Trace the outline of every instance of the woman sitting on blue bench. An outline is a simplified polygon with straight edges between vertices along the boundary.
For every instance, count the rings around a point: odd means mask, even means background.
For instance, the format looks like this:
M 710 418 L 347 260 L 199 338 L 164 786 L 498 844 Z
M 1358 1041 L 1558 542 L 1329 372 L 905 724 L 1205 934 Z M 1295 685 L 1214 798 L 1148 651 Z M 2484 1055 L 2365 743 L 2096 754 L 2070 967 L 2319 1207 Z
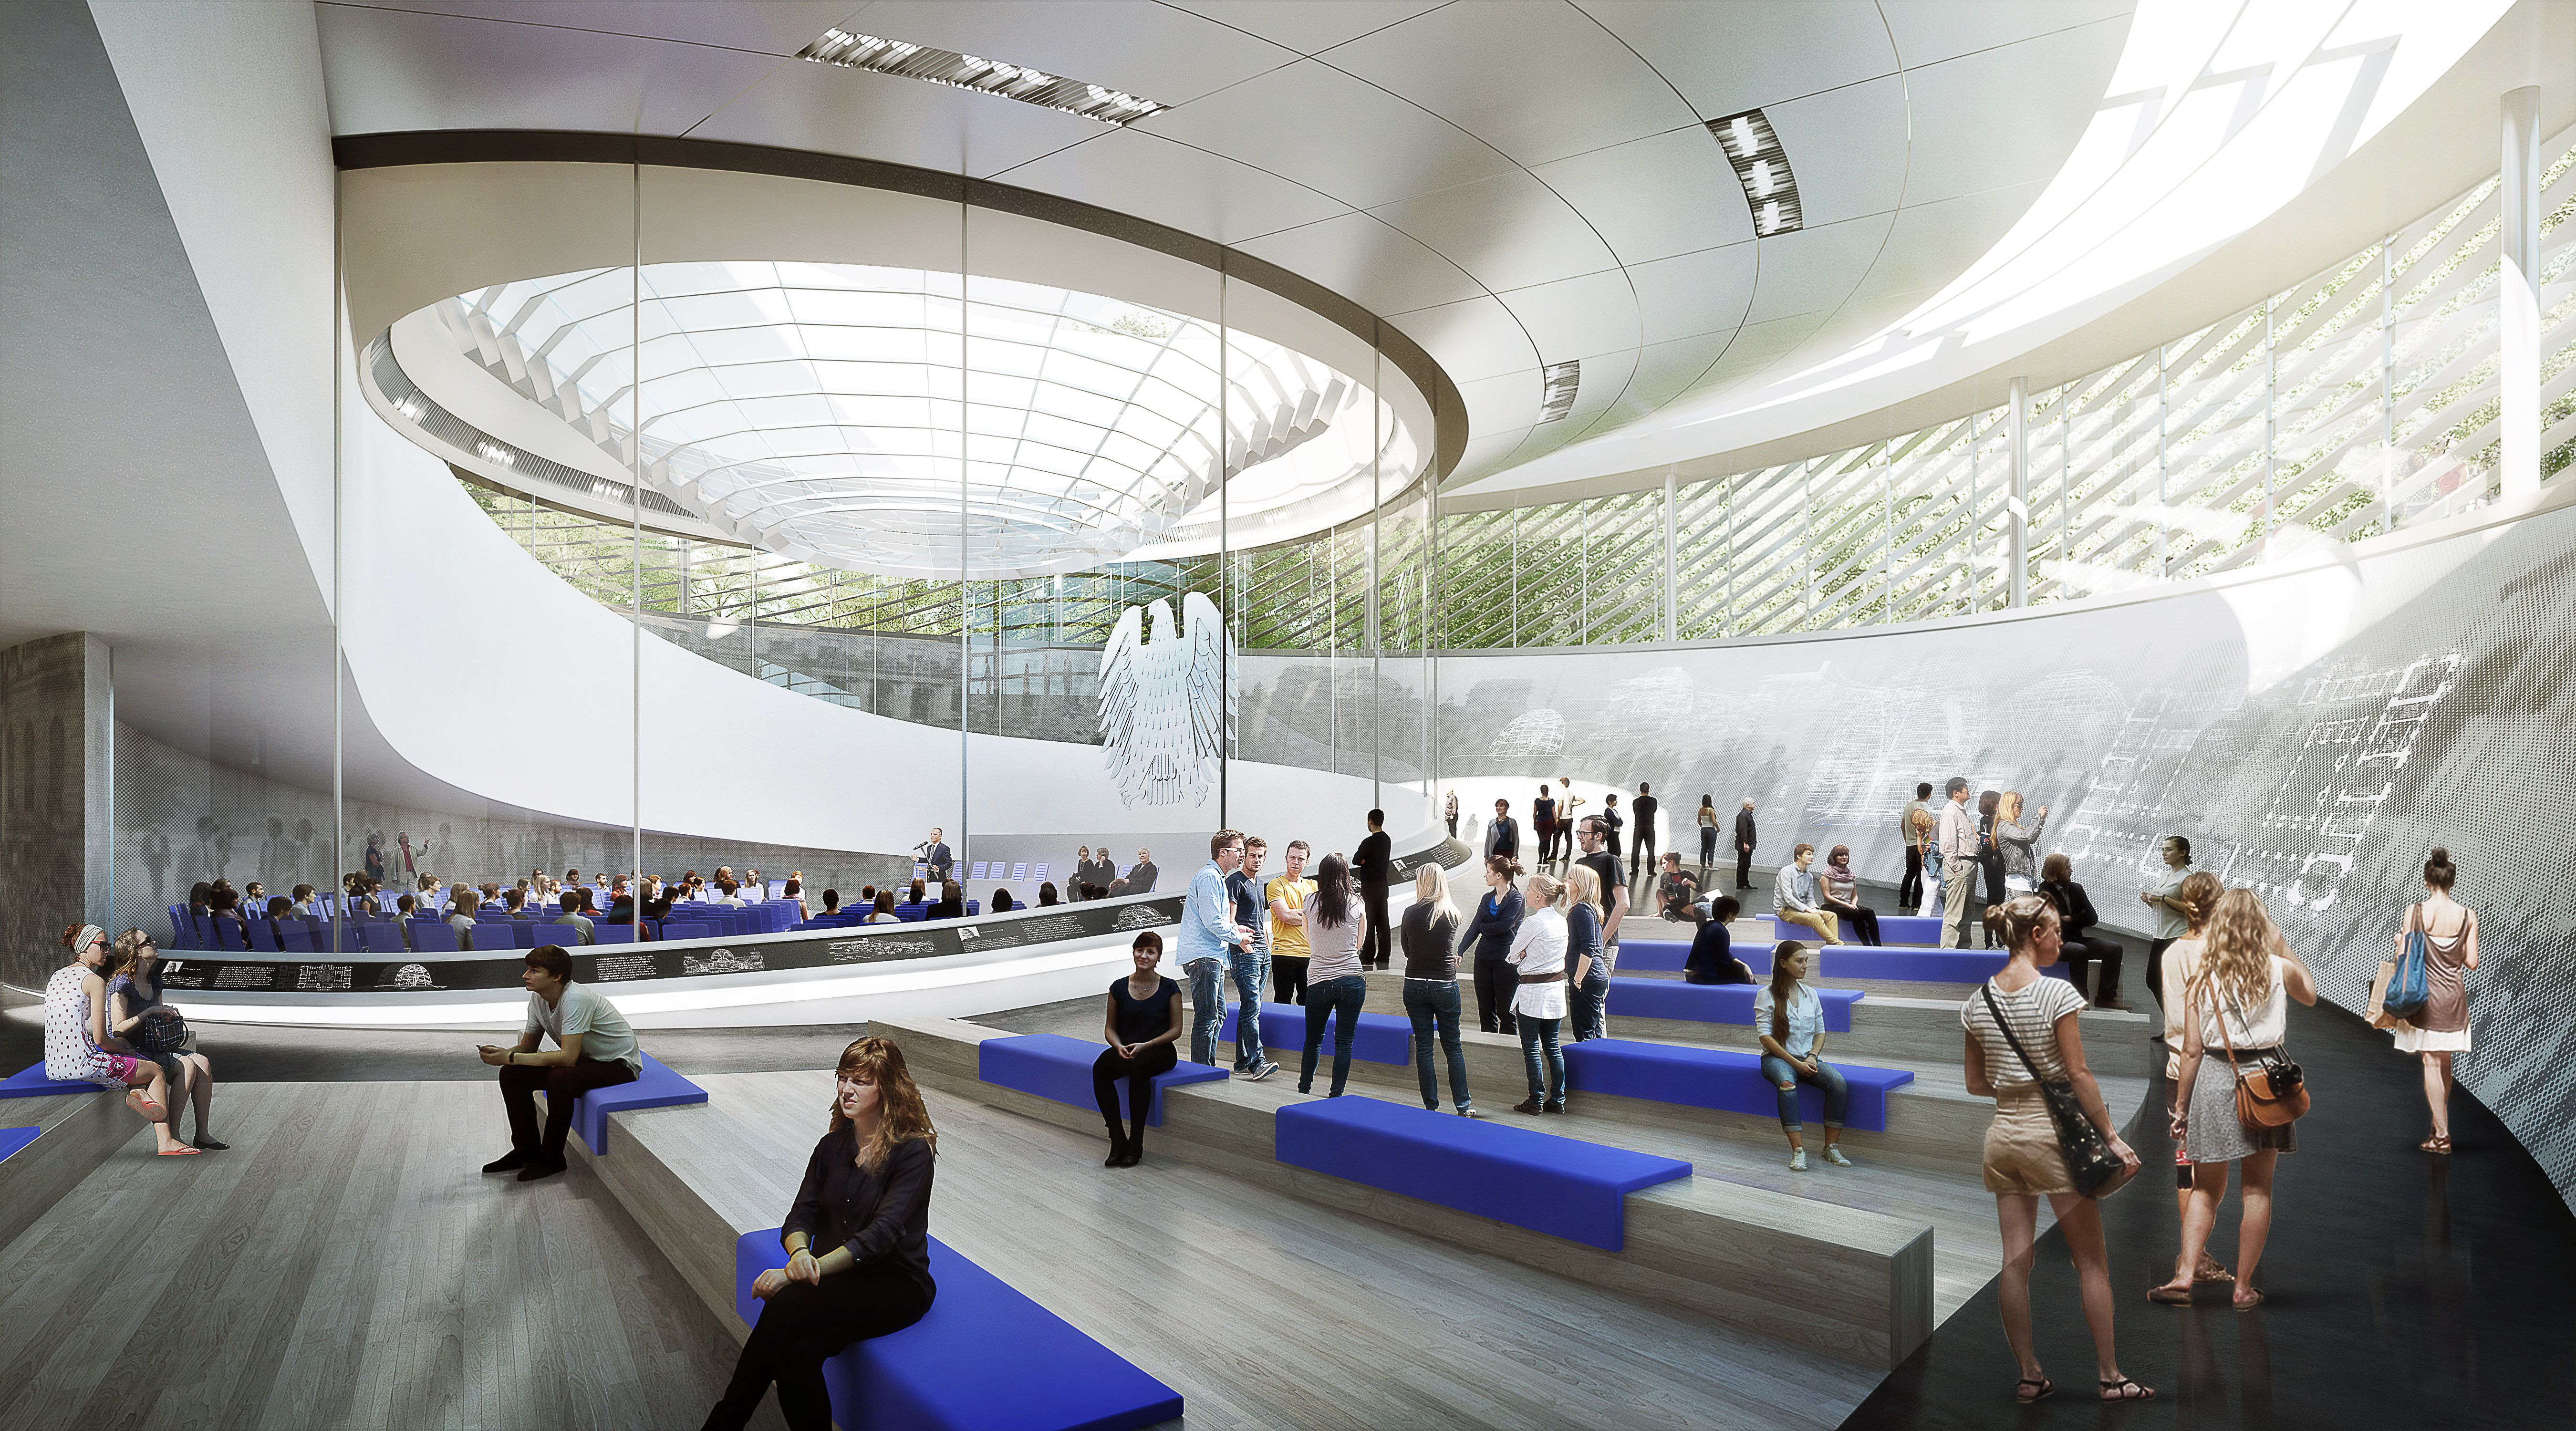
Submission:
M 1096 1099 L 1109 1131 L 1111 1150 L 1104 1167 L 1132 1167 L 1141 1161 L 1142 1141 L 1154 1091 L 1152 1080 L 1177 1066 L 1176 1043 L 1185 1029 L 1178 983 L 1158 972 L 1164 942 L 1154 930 L 1139 932 L 1131 949 L 1135 971 L 1111 984 L 1105 1011 L 1104 1037 L 1109 1045 L 1092 1066 Z M 1131 1132 L 1121 1126 L 1116 1087 L 1122 1077 L 1128 1081 Z
M 832 1419 L 823 1364 L 856 1341 L 889 1335 L 921 1321 L 937 1294 L 928 1264 L 927 1211 L 933 1180 L 936 1133 L 898 1046 L 873 1036 L 849 1044 L 838 1062 L 830 1128 L 813 1151 L 804 1180 L 780 1232 L 790 1262 L 755 1279 L 751 1292 L 766 1303 L 747 1340 L 728 1388 L 703 1423 L 707 1431 L 745 1426 L 774 1381 L 783 1420 L 792 1429 L 826 1431 Z
M 1825 1036 L 1822 1002 L 1814 990 L 1803 983 L 1810 957 L 1806 946 L 1796 941 L 1782 941 L 1776 948 L 1770 981 L 1755 995 L 1754 1018 L 1763 1051 L 1761 1070 L 1777 1091 L 1780 1119 L 1792 1150 L 1789 1168 L 1805 1172 L 1807 1165 L 1796 1084 L 1804 1082 L 1823 1090 L 1825 1105 L 1825 1162 L 1838 1166 L 1853 1166 L 1837 1147 L 1845 1121 L 1850 1092 L 1843 1075 L 1820 1058 Z

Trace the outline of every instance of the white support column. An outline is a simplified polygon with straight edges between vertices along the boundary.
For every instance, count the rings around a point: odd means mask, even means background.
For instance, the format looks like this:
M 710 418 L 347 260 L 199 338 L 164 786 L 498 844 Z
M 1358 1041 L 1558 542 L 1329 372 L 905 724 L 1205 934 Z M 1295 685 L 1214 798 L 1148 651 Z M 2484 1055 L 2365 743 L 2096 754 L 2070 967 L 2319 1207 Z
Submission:
M 2029 456 L 2027 422 L 2028 403 L 2026 377 L 2014 376 L 2010 381 L 2007 416 L 2009 449 L 2009 487 L 2005 508 L 2007 591 L 2007 605 L 2015 609 L 2026 605 L 2026 594 Z
M 2394 337 L 2393 292 L 2394 280 L 2393 252 L 2397 237 L 2392 231 L 2380 244 L 2380 328 L 2381 350 L 2380 394 L 2382 457 L 2379 469 L 2378 504 L 2380 511 L 2380 535 L 2395 531 L 2393 495 L 2398 457 L 2394 431 Z
M 2540 435 L 2539 368 L 2539 87 L 2528 86 L 2505 93 L 2501 102 L 2501 269 L 2499 286 L 2501 490 L 2506 499 L 2535 495 L 2539 489 Z
M 1668 467 L 1664 482 L 1663 520 L 1664 534 L 1664 607 L 1663 638 L 1668 643 L 1677 641 L 1677 569 L 1676 480 L 1674 472 Z

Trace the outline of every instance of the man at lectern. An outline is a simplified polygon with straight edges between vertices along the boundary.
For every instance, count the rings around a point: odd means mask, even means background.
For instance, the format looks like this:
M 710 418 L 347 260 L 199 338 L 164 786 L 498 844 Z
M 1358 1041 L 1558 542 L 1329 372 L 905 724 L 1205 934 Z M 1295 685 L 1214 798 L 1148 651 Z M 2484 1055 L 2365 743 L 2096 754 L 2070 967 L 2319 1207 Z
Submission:
M 954 861 L 953 852 L 943 839 L 944 830 L 935 826 L 929 833 L 929 838 L 921 848 L 931 880 L 944 881 L 950 878 Z

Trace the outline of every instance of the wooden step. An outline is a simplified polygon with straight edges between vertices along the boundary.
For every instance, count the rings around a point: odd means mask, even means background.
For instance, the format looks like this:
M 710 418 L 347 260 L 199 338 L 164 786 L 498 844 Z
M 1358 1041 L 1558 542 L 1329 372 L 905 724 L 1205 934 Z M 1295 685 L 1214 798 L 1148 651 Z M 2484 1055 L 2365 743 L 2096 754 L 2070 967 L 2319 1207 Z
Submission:
M 42 1129 L 35 1139 L 0 1161 L 0 1245 L 5 1245 L 33 1224 L 47 1209 L 150 1125 L 124 1106 L 121 1094 L 102 1091 L 0 1099 L 0 1127 Z

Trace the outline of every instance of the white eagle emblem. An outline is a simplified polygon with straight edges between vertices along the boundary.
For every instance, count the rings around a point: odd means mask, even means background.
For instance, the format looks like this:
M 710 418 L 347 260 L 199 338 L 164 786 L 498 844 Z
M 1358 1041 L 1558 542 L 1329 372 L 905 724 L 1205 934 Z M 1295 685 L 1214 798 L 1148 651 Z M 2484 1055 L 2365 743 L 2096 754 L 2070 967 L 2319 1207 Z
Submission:
M 1104 765 L 1123 805 L 1200 805 L 1215 791 L 1235 718 L 1237 695 L 1228 635 L 1216 604 L 1193 591 L 1182 596 L 1182 620 L 1177 631 L 1167 602 L 1160 600 L 1126 609 L 1103 651 L 1099 684 L 1099 728 L 1105 740 Z

